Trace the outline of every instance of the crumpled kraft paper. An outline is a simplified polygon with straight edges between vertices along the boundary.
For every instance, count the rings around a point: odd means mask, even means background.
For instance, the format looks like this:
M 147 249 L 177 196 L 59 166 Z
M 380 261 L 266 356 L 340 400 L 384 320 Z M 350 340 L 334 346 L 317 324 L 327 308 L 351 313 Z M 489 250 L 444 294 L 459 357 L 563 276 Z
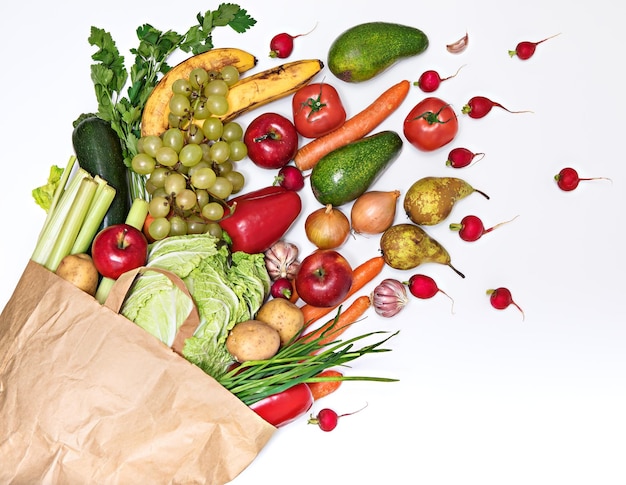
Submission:
M 0 316 L 0 484 L 122 484 L 139 483 L 162 484 L 223 484 L 229 482 L 251 463 L 276 430 L 213 379 L 139 327 L 36 263 L 29 262 L 11 298 Z

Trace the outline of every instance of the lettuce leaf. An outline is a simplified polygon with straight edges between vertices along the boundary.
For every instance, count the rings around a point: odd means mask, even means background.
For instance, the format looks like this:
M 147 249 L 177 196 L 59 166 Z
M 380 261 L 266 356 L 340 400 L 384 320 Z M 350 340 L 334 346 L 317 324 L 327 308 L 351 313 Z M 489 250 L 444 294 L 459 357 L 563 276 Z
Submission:
M 181 277 L 193 298 L 200 316 L 200 324 L 193 336 L 186 341 L 183 352 L 185 358 L 216 378 L 222 375 L 233 361 L 225 346 L 225 342 L 229 331 L 236 323 L 253 318 L 269 293 L 270 279 L 265 266 L 263 254 L 232 253 L 223 242 L 207 234 L 172 236 L 152 244 L 149 248 L 147 266 L 169 270 Z M 191 301 L 166 276 L 155 272 L 147 272 L 136 279 L 122 308 L 122 314 L 168 345 L 172 345 L 177 331 L 191 309 Z

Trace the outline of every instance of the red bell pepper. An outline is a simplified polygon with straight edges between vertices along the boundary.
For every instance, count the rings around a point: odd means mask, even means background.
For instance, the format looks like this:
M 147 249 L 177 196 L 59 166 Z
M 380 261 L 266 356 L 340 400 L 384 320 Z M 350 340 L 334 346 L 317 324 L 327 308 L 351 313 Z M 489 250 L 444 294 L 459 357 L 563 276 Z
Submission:
M 304 414 L 312 407 L 314 399 L 310 387 L 305 383 L 299 383 L 279 393 L 267 397 L 251 405 L 250 408 L 266 421 L 276 427 L 281 427 L 295 420 Z
M 220 225 L 233 242 L 231 248 L 232 252 L 243 251 L 250 254 L 261 253 L 280 240 L 301 212 L 302 204 L 301 199 L 296 191 L 288 190 L 280 186 L 270 186 L 250 192 L 234 198 L 229 201 L 230 212 L 220 221 Z

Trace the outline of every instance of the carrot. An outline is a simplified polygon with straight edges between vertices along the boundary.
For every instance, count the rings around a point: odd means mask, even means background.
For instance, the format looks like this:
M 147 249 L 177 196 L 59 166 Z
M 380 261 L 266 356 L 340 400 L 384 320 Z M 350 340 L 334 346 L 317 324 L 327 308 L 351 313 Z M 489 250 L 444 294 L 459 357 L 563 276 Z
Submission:
M 289 300 L 290 301 L 293 303 L 295 303 L 299 300 L 299 296 L 295 287 L 295 284 L 292 284 L 292 291 Z
M 335 340 L 339 337 L 354 323 L 361 317 L 372 304 L 369 295 L 363 295 L 358 297 L 344 310 L 339 310 L 337 315 L 332 319 L 328 321 L 318 328 L 300 337 L 307 341 L 313 340 L 321 337 L 319 344 L 324 345 L 329 343 Z M 326 331 L 327 335 L 322 335 Z
M 299 148 L 294 158 L 295 165 L 302 171 L 311 170 L 323 156 L 340 147 L 364 137 L 380 124 L 397 109 L 408 95 L 410 84 L 408 80 L 403 80 L 388 89 L 366 108 L 349 119 L 341 126 L 335 130 L 311 141 Z
M 327 380 L 311 382 L 307 382 L 315 401 L 326 396 L 336 391 L 340 386 L 343 381 L 340 379 L 344 376 L 342 373 L 336 370 L 325 370 L 314 377 L 319 378 L 330 379 Z M 338 378 L 334 380 L 331 378 Z
M 375 256 L 353 269 L 353 281 L 352 286 L 345 298 L 344 301 L 362 289 L 365 285 L 373 280 L 381 272 L 385 264 L 383 256 Z M 305 328 L 328 314 L 340 305 L 336 305 L 331 307 L 318 307 L 305 303 L 300 307 L 304 316 Z

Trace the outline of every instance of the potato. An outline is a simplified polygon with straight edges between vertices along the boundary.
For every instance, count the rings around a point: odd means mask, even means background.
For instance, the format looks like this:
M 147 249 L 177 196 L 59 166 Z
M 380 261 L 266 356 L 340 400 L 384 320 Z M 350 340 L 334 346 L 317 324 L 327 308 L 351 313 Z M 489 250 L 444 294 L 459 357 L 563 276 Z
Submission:
M 236 361 L 241 362 L 252 360 L 263 360 L 268 359 L 275 355 L 280 347 L 280 337 L 277 331 L 265 323 L 257 320 L 248 320 L 236 324 L 230 331 L 226 341 L 226 348 Z
M 300 333 L 304 326 L 304 316 L 302 311 L 297 305 L 286 299 L 282 298 L 273 298 L 264 303 L 257 312 L 256 319 L 266 323 L 276 330 L 280 334 L 281 346 L 287 344 L 292 338 Z
M 56 270 L 56 274 L 60 277 L 68 281 L 80 289 L 94 296 L 97 290 L 99 274 L 90 255 L 83 253 L 66 255 L 61 261 Z

